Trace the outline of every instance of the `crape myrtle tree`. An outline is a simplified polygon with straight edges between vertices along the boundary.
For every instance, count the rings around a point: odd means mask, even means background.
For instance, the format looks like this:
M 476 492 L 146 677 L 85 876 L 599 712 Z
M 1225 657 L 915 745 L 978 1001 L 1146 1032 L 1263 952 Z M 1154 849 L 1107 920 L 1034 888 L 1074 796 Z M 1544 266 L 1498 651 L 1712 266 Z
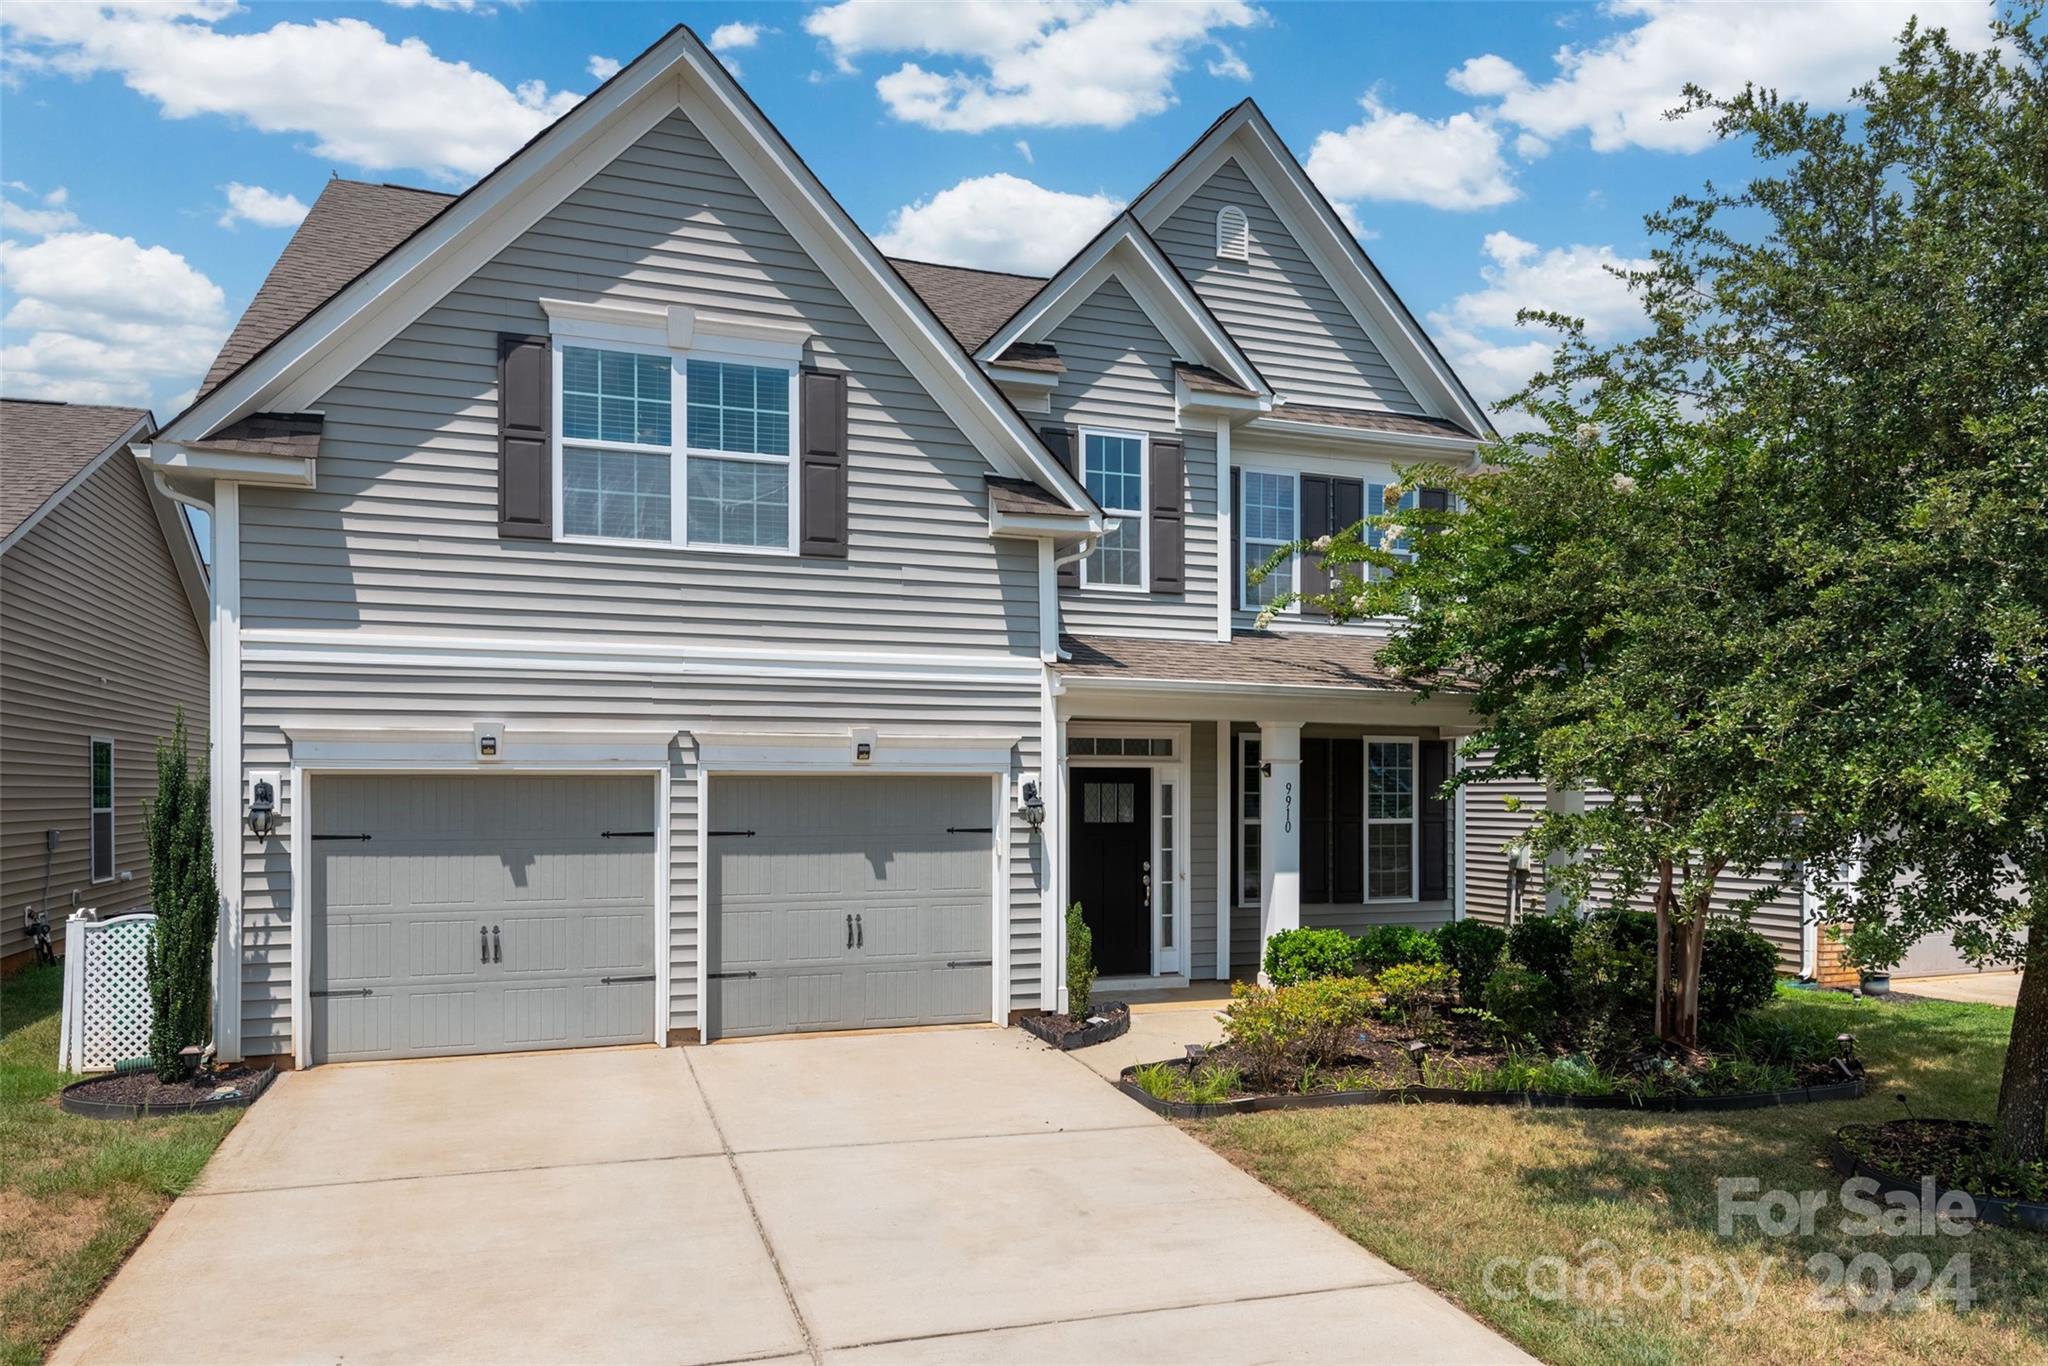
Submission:
M 1328 538 L 1287 548 L 1256 572 L 1274 572 L 1291 552 L 1319 557 L 1330 573 L 1328 593 L 1280 598 L 1337 620 L 1398 614 L 1403 621 L 1380 656 L 1423 689 L 1466 688 L 1481 724 L 1466 748 L 1495 752 L 1486 776 L 1527 775 L 1613 794 L 1583 811 L 1547 810 L 1535 816 L 1529 836 L 1537 851 L 1588 851 L 1546 875 L 1575 900 L 1648 894 L 1658 926 L 1655 1026 L 1660 1039 L 1684 1053 L 1698 1050 L 1700 967 L 1709 906 L 1723 872 L 1759 870 L 1813 832 L 1798 810 L 1804 774 L 1781 743 L 1799 711 L 1801 687 L 1773 654 L 1776 634 L 1801 617 L 1801 589 L 1777 570 L 1771 544 L 1782 532 L 1769 453 L 1683 418 L 1665 383 L 1615 373 L 1573 335 L 1551 372 L 1509 403 L 1531 430 L 1491 447 L 1479 472 L 1404 470 L 1403 480 L 1445 489 L 1449 508 L 1395 510 Z
M 2041 5 L 2003 9 L 1990 48 L 1965 52 L 1940 31 L 1907 26 L 1894 59 L 1856 92 L 1850 114 L 1822 114 L 1754 87 L 1725 98 L 1692 89 L 1686 108 L 1755 150 L 1765 172 L 1738 190 L 1706 189 L 1651 217 L 1654 265 L 1635 281 L 1655 331 L 1616 362 L 1640 377 L 1681 376 L 1685 401 L 1723 444 L 1749 443 L 1778 457 L 1779 571 L 1811 598 L 1803 623 L 1775 637 L 1774 660 L 1810 691 L 1799 738 L 1808 806 L 1861 838 L 1815 863 L 1854 884 L 1827 912 L 1854 925 L 1849 948 L 1871 966 L 1888 966 L 1921 934 L 1942 930 L 1979 961 L 2025 962 L 2000 1095 L 1996 1146 L 2010 1160 L 2048 1158 L 2048 126 Z

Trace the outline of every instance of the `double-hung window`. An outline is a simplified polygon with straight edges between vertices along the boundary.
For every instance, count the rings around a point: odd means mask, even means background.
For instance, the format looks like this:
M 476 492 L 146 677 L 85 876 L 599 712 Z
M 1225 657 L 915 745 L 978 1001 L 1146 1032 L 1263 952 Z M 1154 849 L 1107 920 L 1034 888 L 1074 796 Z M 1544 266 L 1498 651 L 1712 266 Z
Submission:
M 1383 529 L 1375 525 L 1368 528 L 1368 544 L 1374 548 L 1383 548 L 1400 557 L 1413 559 L 1413 551 L 1410 536 L 1400 535 L 1388 545 Z M 1369 517 L 1381 517 L 1389 511 L 1385 496 L 1388 485 L 1374 483 L 1367 486 L 1367 512 Z M 1397 510 L 1404 511 L 1416 508 L 1419 503 L 1418 492 L 1411 489 L 1402 493 L 1396 505 Z M 1374 577 L 1385 577 L 1385 570 L 1374 569 Z
M 1250 576 L 1277 551 L 1298 538 L 1298 478 L 1291 473 L 1247 469 L 1241 472 L 1240 557 L 1243 572 L 1242 605 L 1247 611 L 1263 608 L 1294 588 L 1294 564 L 1291 559 L 1255 584 Z
M 94 883 L 108 882 L 115 876 L 114 743 L 111 739 L 93 738 L 90 742 L 89 778 L 90 794 L 89 829 L 90 858 L 89 862 L 90 880 Z
M 560 529 L 565 538 L 782 551 L 794 549 L 793 485 L 795 372 L 791 365 L 635 347 L 558 336 Z
M 1100 538 L 1096 551 L 1083 562 L 1083 586 L 1142 590 L 1146 589 L 1145 442 L 1143 436 L 1083 430 L 1082 437 L 1082 472 L 1087 489 L 1109 518 L 1119 520 L 1119 529 Z
M 1366 745 L 1366 894 L 1368 900 L 1406 900 L 1415 897 L 1417 795 L 1416 788 L 1416 748 L 1413 740 L 1369 740 Z

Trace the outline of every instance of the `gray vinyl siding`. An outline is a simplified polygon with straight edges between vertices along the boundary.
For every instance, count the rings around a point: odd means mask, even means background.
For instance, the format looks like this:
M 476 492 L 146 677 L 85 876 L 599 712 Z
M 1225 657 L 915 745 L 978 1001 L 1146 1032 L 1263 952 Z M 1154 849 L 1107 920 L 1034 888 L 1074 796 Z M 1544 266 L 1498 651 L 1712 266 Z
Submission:
M 697 1028 L 697 976 L 701 937 L 697 919 L 697 731 L 818 731 L 854 726 L 875 726 L 885 743 L 890 733 L 1016 735 L 1008 782 L 1039 767 L 1037 688 L 1019 684 L 861 683 L 772 679 L 750 680 L 503 670 L 425 671 L 399 666 L 250 665 L 244 668 L 245 772 L 267 769 L 289 775 L 287 731 L 295 726 L 462 727 L 483 714 L 503 721 L 508 729 L 677 728 L 668 766 L 670 938 L 666 949 L 671 975 L 668 1028 Z M 290 832 L 297 796 L 285 775 L 276 830 L 264 847 L 243 836 L 242 1052 L 250 1057 L 291 1052 L 290 993 L 294 898 L 289 865 Z M 1039 837 L 1012 811 L 1008 830 L 1010 1009 L 1036 1009 L 1041 982 L 1041 894 L 1046 874 Z
M 1187 278 L 1283 400 L 1410 413 L 1424 411 L 1303 248 L 1234 160 L 1226 161 L 1154 234 L 1159 246 Z M 1250 233 L 1250 261 L 1219 260 L 1214 250 L 1217 211 L 1234 203 L 1246 212 Z
M 796 242 L 681 114 L 671 115 L 313 405 L 327 414 L 316 491 L 246 489 L 243 501 L 243 621 L 248 628 L 340 628 L 560 638 L 602 636 L 730 642 L 735 621 L 761 646 L 1026 653 L 1037 648 L 1035 547 L 988 537 L 984 478 L 990 466 Z M 843 560 L 500 539 L 496 503 L 496 336 L 547 331 L 541 297 L 672 305 L 811 327 L 804 362 L 849 374 L 849 555 Z
M 1051 400 L 1053 424 L 1135 431 L 1184 441 L 1186 480 L 1184 505 L 1185 594 L 1165 595 L 1096 588 L 1068 588 L 1061 592 L 1062 619 L 1067 629 L 1080 634 L 1133 634 L 1214 638 L 1218 549 L 1214 430 L 1179 431 L 1172 366 L 1174 351 L 1123 285 L 1112 277 L 1045 338 L 1057 347 L 1066 370 Z M 1077 471 L 1083 454 L 1076 448 Z
M 142 811 L 155 792 L 155 745 L 171 731 L 182 706 L 195 767 L 203 766 L 208 736 L 208 665 L 206 640 L 183 588 L 135 460 L 120 450 L 72 491 L 0 559 L 0 799 L 0 962 L 31 950 L 21 917 L 28 905 L 45 905 L 60 949 L 65 919 L 76 905 L 110 915 L 147 907 L 150 881 Z M 93 735 L 114 740 L 115 880 L 94 885 L 90 878 L 90 740 Z M 46 863 L 45 830 L 60 830 L 60 845 Z
M 1538 780 L 1519 777 L 1476 783 L 1468 787 L 1465 843 L 1469 879 L 1468 914 L 1495 924 L 1505 924 L 1509 901 L 1504 845 L 1522 838 L 1546 801 L 1546 791 Z M 1781 972 L 1796 973 L 1802 969 L 1802 884 L 1796 872 L 1774 865 L 1759 870 L 1725 870 L 1717 880 L 1712 904 L 1717 911 L 1732 915 L 1741 911 L 1752 896 L 1769 893 L 1762 902 L 1746 910 L 1749 926 L 1770 941 L 1777 950 Z M 1524 913 L 1540 913 L 1545 906 L 1540 864 L 1526 883 L 1522 904 Z M 1632 896 L 1627 904 L 1646 912 L 1653 907 L 1649 888 Z M 1595 903 L 1609 904 L 1613 897 L 1604 879 L 1596 879 Z M 1521 799 L 1521 810 L 1508 812 L 1501 798 L 1511 795 Z M 1611 799 L 1604 793 L 1588 792 L 1589 806 Z M 1471 762 L 1483 765 L 1488 756 L 1481 754 Z

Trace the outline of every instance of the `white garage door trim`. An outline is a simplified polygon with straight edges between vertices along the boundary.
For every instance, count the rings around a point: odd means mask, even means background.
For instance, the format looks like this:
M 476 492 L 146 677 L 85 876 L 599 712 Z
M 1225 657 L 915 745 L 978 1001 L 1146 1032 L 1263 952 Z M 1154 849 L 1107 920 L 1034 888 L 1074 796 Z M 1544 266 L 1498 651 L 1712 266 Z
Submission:
M 695 915 L 698 928 L 696 959 L 696 1017 L 701 1040 L 711 1042 L 708 1019 L 710 957 L 707 930 L 710 921 L 708 820 L 711 781 L 716 777 L 778 774 L 984 776 L 990 783 L 993 870 L 992 925 L 993 964 L 989 1022 L 1006 1024 L 1010 973 L 1009 929 L 1010 921 L 1009 847 L 1012 836 L 1008 796 L 1012 752 L 1019 738 L 987 735 L 905 735 L 856 729 L 827 733 L 697 733 Z M 868 746 L 868 760 L 857 759 L 862 744 Z
M 281 813 L 289 820 L 289 857 L 293 923 L 290 1018 L 295 1066 L 302 1069 L 312 1066 L 310 997 L 311 927 L 309 835 L 313 827 L 312 810 L 317 784 L 308 780 L 330 776 L 397 776 L 432 773 L 594 776 L 643 773 L 656 784 L 656 830 L 654 908 L 654 962 L 656 971 L 653 1036 L 658 1046 L 666 1046 L 670 1000 L 670 899 L 671 797 L 670 766 L 664 750 L 674 732 L 664 732 L 660 741 L 664 754 L 658 763 L 646 756 L 648 742 L 633 747 L 616 763 L 592 763 L 586 756 L 573 760 L 454 761 L 447 759 L 387 759 L 371 764 L 348 760 L 293 763 Z

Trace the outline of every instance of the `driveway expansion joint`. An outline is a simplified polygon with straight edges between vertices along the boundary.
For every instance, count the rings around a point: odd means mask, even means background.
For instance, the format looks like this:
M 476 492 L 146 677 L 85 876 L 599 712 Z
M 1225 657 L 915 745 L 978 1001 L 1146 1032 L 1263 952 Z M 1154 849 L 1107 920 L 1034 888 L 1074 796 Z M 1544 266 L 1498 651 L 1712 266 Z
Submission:
M 653 1154 L 640 1156 L 459 1169 L 442 1172 L 428 1172 L 256 1186 L 233 1186 L 215 1189 L 188 1189 L 184 1196 L 202 1198 L 253 1195 L 358 1186 L 365 1186 L 535 1172 L 670 1162 L 713 1160 L 721 1158 L 724 1153 L 699 1153 Z

